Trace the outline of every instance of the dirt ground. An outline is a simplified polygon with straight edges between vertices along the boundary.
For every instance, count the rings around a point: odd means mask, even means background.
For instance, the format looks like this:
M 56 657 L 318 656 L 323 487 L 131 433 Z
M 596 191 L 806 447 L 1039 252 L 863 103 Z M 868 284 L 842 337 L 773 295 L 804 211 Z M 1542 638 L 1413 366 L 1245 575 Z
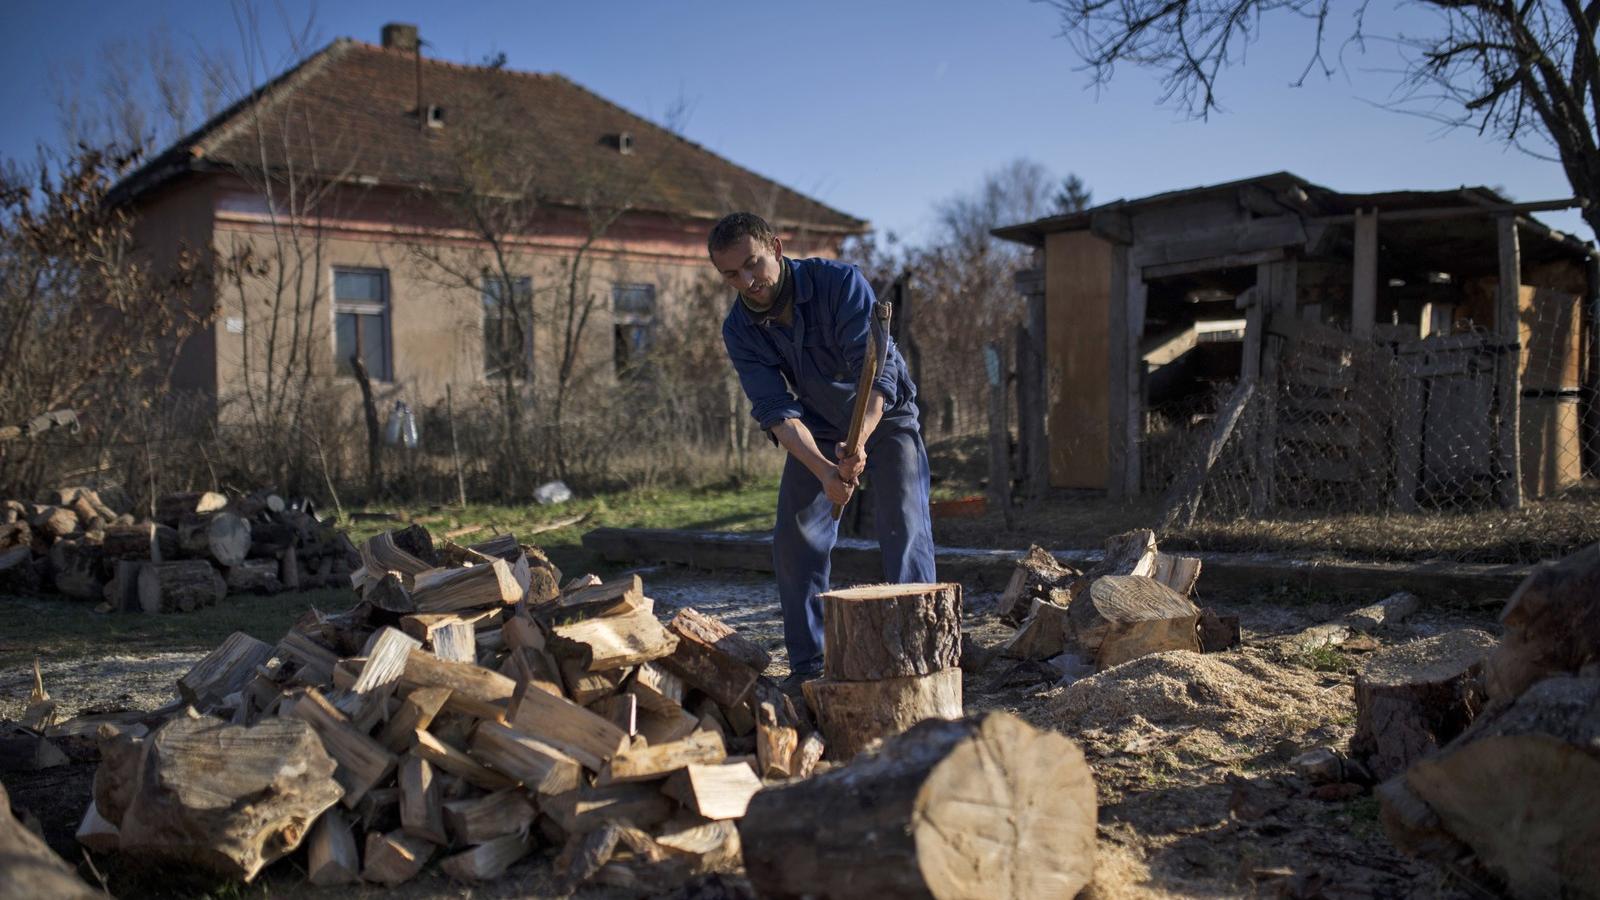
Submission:
M 1137 660 L 1068 685 L 1043 664 L 969 655 L 964 690 L 967 712 L 1007 709 L 1040 727 L 1057 729 L 1082 744 L 1095 770 L 1101 802 L 1098 874 L 1086 897 L 1466 897 L 1483 895 L 1483 889 L 1400 856 L 1385 839 L 1370 790 L 1318 790 L 1295 775 L 1288 760 L 1314 746 L 1345 747 L 1354 726 L 1352 675 L 1360 654 L 1329 653 L 1287 664 L 1273 659 L 1260 647 L 1262 640 L 1326 620 L 1348 608 L 1268 589 L 1243 597 L 1207 597 L 1202 575 L 1199 600 L 1221 613 L 1240 615 L 1245 645 L 1242 650 L 1213 655 L 1169 654 Z M 113 653 L 99 659 L 43 664 L 44 680 L 66 715 L 102 709 L 153 708 L 172 699 L 172 685 L 197 657 L 188 654 L 125 657 Z M 774 653 L 773 677 L 786 675 L 775 587 L 767 576 L 660 569 L 640 570 L 662 616 L 686 605 L 721 617 Z M 4 780 L 15 805 L 37 816 L 47 840 L 94 884 L 97 878 L 71 835 L 88 802 L 94 763 L 82 762 L 37 773 L 9 773 Z M 252 886 L 241 888 L 129 868 L 125 860 L 98 858 L 93 861 L 116 896 L 348 896 L 351 892 L 311 889 L 293 857 L 271 868 Z M 435 869 L 397 890 L 362 889 L 357 894 L 404 898 L 557 896 L 549 864 L 558 848 L 545 848 L 491 885 L 468 888 L 451 882 Z M 1383 641 L 1392 643 L 1469 625 L 1493 630 L 1493 607 L 1443 608 L 1427 607 Z M 994 618 L 995 593 L 965 597 L 965 628 L 978 648 L 993 649 L 1012 632 Z M 708 877 L 659 896 L 738 897 L 751 895 L 737 874 Z M 30 669 L 0 669 L 0 720 L 19 714 L 32 677 Z M 577 896 L 599 898 L 639 896 L 614 889 L 585 889 Z

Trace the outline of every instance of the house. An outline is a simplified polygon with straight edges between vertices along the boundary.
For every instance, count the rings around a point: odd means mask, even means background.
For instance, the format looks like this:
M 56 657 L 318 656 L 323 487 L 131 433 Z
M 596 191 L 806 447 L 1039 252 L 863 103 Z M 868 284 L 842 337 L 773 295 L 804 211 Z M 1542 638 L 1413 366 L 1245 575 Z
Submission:
M 442 398 L 447 385 L 486 386 L 512 376 L 537 389 L 562 369 L 611 379 L 652 342 L 654 327 L 711 275 L 703 246 L 710 223 L 735 208 L 764 212 L 799 254 L 834 255 L 844 237 L 864 232 L 868 224 L 756 174 L 561 77 L 447 62 L 422 56 L 416 26 L 390 24 L 379 45 L 341 38 L 234 104 L 119 183 L 112 196 L 135 213 L 140 239 L 160 263 L 182 252 L 214 252 L 225 274 L 194 295 L 195 314 L 211 321 L 181 347 L 173 387 L 226 403 L 295 385 L 328 386 L 350 397 L 350 358 L 359 357 L 382 395 L 428 404 Z
M 1564 490 L 1600 468 L 1596 254 L 1592 246 L 1541 224 L 1529 214 L 1577 202 L 1513 203 L 1484 187 L 1446 191 L 1338 192 L 1283 172 L 1108 204 L 998 229 L 992 233 L 1036 248 L 1037 269 L 1019 281 L 1044 328 L 1049 484 L 1126 495 L 1162 491 L 1195 456 L 1193 429 L 1214 429 L 1231 386 L 1246 380 L 1258 386 L 1265 417 L 1239 439 L 1252 443 L 1247 467 L 1254 512 L 1285 504 L 1412 509 L 1489 498 L 1508 506 Z

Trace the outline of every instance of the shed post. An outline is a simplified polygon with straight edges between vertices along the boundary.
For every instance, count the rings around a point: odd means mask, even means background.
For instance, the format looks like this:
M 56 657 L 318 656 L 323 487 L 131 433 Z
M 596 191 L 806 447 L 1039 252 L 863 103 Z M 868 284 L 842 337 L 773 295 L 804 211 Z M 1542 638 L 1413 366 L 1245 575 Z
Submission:
M 1514 215 L 1497 216 L 1498 280 L 1495 301 L 1495 328 L 1500 350 L 1498 357 L 1497 398 L 1498 421 L 1496 446 L 1497 477 L 1497 498 L 1502 508 L 1519 508 L 1522 503 L 1520 444 L 1520 348 L 1519 317 L 1520 253 L 1516 219 Z
M 1351 317 L 1350 332 L 1355 338 L 1371 339 L 1376 316 L 1378 234 L 1378 210 L 1357 210 L 1354 216 Z

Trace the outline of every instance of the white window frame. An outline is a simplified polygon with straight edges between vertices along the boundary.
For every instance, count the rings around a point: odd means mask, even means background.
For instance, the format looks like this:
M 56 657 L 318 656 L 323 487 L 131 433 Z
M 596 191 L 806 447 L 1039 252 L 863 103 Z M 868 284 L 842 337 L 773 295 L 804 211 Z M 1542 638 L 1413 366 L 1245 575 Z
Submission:
M 645 282 L 612 282 L 613 347 L 615 347 L 616 329 L 623 327 L 642 327 L 648 329 L 652 335 L 657 324 L 657 311 L 659 307 L 659 296 L 657 284 Z M 619 293 L 632 290 L 648 289 L 651 309 L 650 313 L 626 312 L 618 310 Z M 613 349 L 613 373 L 619 376 L 623 373 L 622 362 Z
M 533 326 L 531 312 L 533 292 L 533 281 L 531 276 L 515 275 L 513 289 L 513 294 L 525 296 L 528 301 L 529 320 L 524 323 L 522 372 L 511 376 L 516 380 L 523 381 L 530 379 L 533 372 L 534 346 Z M 486 381 L 498 381 L 507 376 L 498 371 L 491 372 L 489 368 L 488 335 L 490 285 L 500 285 L 500 276 L 485 272 L 480 283 L 480 321 L 483 353 L 482 378 Z M 511 312 L 513 317 L 520 315 L 522 311 L 514 306 Z M 526 294 L 522 293 L 526 284 Z
M 390 273 L 387 268 L 369 266 L 345 265 L 334 265 L 329 268 L 330 285 L 329 294 L 333 299 L 332 306 L 333 326 L 330 339 L 335 371 L 342 374 L 341 367 L 344 361 L 340 357 L 338 342 L 338 317 L 342 314 L 380 317 L 386 371 L 380 373 L 369 370 L 368 375 L 372 381 L 389 383 L 393 381 L 394 363 L 392 332 L 392 297 Z M 339 300 L 337 288 L 337 278 L 340 273 L 377 274 L 380 278 L 382 297 L 380 301 L 358 300 Z

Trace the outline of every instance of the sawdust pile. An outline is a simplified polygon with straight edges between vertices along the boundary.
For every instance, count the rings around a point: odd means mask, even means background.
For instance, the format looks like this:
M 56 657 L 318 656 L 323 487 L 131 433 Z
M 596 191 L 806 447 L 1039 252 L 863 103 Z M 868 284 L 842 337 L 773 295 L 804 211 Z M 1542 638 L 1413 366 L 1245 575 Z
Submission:
M 1118 745 L 1157 734 L 1175 737 L 1190 749 L 1218 756 L 1349 720 L 1354 706 L 1350 686 L 1342 683 L 1325 684 L 1320 673 L 1277 665 L 1249 650 L 1206 655 L 1178 650 L 1139 658 L 1074 683 L 1052 697 L 1044 719 L 1049 726 L 1092 743 Z

